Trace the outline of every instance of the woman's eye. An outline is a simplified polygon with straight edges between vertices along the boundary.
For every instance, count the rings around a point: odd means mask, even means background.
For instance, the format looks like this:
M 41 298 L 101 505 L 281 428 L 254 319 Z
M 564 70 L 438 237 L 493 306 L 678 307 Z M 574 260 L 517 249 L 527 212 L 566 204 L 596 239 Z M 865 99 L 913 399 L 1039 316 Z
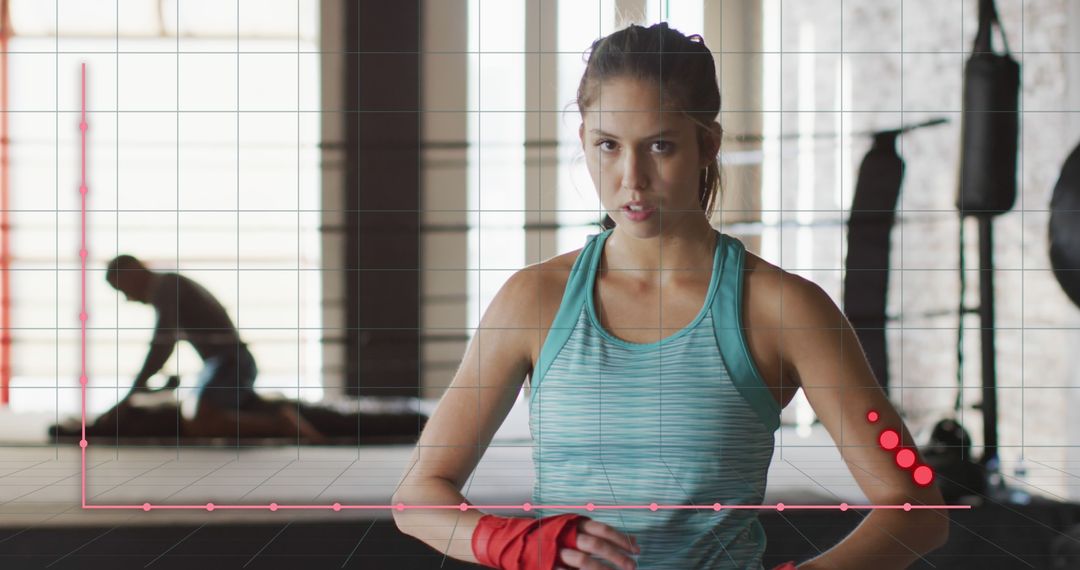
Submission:
M 615 150 L 616 145 L 614 141 L 608 140 L 602 140 L 597 143 L 597 146 L 601 148 L 601 150 L 609 152 Z
M 668 141 L 656 141 L 652 143 L 653 151 L 661 154 L 669 152 L 672 148 L 672 144 Z

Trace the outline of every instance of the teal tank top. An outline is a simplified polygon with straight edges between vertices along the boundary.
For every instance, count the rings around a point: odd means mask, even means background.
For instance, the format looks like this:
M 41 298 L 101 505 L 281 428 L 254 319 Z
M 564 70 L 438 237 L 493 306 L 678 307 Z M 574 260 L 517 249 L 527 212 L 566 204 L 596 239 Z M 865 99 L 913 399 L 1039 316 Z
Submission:
M 562 300 L 540 353 L 529 395 L 529 420 L 535 474 L 531 504 L 553 506 L 534 510 L 539 517 L 571 512 L 581 514 L 635 536 L 643 551 L 637 558 L 639 569 L 760 569 L 766 538 L 756 509 L 729 509 L 725 506 L 762 504 L 780 411 L 750 357 L 740 320 L 745 247 L 739 240 L 718 232 L 709 289 L 700 312 L 688 326 L 655 343 L 639 344 L 617 338 L 601 327 L 594 305 L 594 285 L 603 247 L 612 230 L 590 236 L 571 270 Z M 640 505 L 703 505 L 707 508 L 667 509 L 596 509 L 591 512 L 567 507 L 591 503 L 597 506 Z

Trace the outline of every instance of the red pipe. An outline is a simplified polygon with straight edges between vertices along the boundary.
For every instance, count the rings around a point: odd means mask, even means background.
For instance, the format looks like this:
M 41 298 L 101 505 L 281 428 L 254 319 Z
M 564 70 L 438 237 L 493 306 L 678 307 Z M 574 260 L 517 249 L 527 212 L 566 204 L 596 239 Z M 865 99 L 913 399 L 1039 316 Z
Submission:
M 9 0 L 0 0 L 0 406 L 7 406 L 10 400 L 11 362 L 11 305 L 10 282 L 10 238 L 9 207 L 9 181 L 10 163 L 9 159 L 8 96 L 8 42 L 10 34 Z

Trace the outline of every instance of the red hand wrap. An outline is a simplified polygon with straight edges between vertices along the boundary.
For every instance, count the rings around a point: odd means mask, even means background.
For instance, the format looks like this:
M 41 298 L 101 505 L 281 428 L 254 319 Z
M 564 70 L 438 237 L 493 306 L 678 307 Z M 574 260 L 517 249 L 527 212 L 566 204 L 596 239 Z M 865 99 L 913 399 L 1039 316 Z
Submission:
M 480 564 L 502 570 L 552 570 L 558 560 L 558 553 L 561 548 L 576 548 L 578 521 L 587 518 L 576 514 L 564 514 L 535 519 L 499 516 L 487 514 L 480 519 L 471 538 L 472 551 Z
M 798 570 L 793 560 L 777 566 L 772 570 Z

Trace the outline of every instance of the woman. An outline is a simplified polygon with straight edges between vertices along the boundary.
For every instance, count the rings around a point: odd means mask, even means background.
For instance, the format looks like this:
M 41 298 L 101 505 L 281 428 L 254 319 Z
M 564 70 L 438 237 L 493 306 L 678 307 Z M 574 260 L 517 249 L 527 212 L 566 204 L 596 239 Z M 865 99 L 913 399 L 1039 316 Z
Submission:
M 911 442 L 899 416 L 874 379 L 852 329 L 830 298 L 817 286 L 749 254 L 738 240 L 715 231 L 708 222 L 719 193 L 720 102 L 713 57 L 702 41 L 660 24 L 647 28 L 631 26 L 594 42 L 576 100 L 583 120 L 579 132 L 589 171 L 607 214 L 601 233 L 590 236 L 583 248 L 516 272 L 492 301 L 454 379 L 425 428 L 393 504 L 454 505 L 466 502 L 460 491 L 514 401 L 524 378 L 530 376 L 530 420 L 536 473 L 531 512 L 506 517 L 469 510 L 399 509 L 393 512 L 399 528 L 452 557 L 498 568 L 760 568 L 766 539 L 755 509 L 726 509 L 722 506 L 761 505 L 780 411 L 801 387 L 872 504 L 941 504 L 936 488 L 917 485 L 876 442 L 882 428 L 895 428 L 906 446 Z M 873 510 L 848 538 L 799 568 L 901 568 L 944 541 L 949 521 L 944 511 Z M 719 509 L 557 509 L 540 505 L 585 505 L 721 505 Z M 869 409 L 879 413 L 876 423 L 866 421 Z

